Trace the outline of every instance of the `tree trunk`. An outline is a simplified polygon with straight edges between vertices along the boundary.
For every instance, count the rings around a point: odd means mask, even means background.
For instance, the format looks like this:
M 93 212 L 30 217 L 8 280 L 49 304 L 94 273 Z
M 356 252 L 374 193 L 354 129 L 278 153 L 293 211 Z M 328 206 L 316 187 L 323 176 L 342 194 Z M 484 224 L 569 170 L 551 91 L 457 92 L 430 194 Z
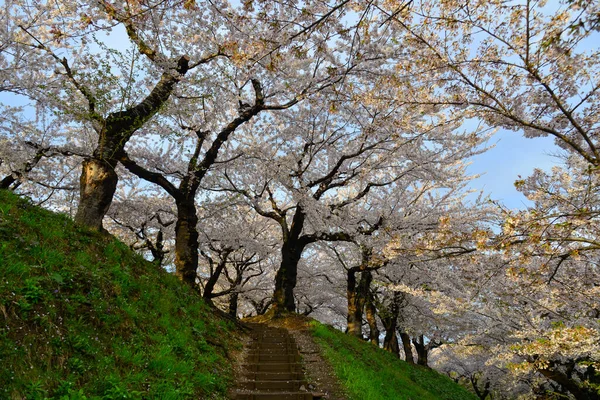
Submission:
M 383 349 L 390 352 L 399 358 L 400 354 L 399 349 L 398 339 L 395 327 L 393 329 L 390 325 L 389 330 L 386 325 L 386 333 L 384 338 Z
M 394 292 L 392 302 L 384 317 L 381 318 L 386 332 L 383 345 L 383 349 L 391 352 L 399 358 L 399 347 L 397 333 L 397 324 L 399 313 L 399 304 L 401 293 L 399 292 Z
M 366 308 L 366 317 L 369 327 L 370 332 L 369 333 L 369 338 L 370 342 L 379 347 L 379 340 L 380 332 L 377 324 L 376 315 L 376 309 L 374 303 L 373 295 L 370 292 L 367 299 Z
M 82 171 L 80 179 L 80 199 L 77 212 L 75 218 L 75 222 L 77 223 L 99 231 L 103 230 L 102 221 L 110 206 L 117 186 L 118 179 L 115 169 L 116 161 L 112 160 L 108 161 L 97 158 L 88 158 L 82 162 Z
M 229 300 L 228 313 L 233 317 L 237 319 L 238 309 L 238 303 L 239 293 L 235 291 L 230 294 Z
M 224 258 L 220 261 L 215 269 L 212 273 L 204 287 L 203 297 L 207 302 L 212 303 L 213 293 L 216 284 L 224 268 L 225 268 L 227 259 L 229 252 L 225 252 L 223 256 Z
M 168 253 L 164 249 L 164 243 L 163 234 L 162 230 L 158 230 L 156 241 L 155 245 L 148 237 L 146 240 L 147 245 L 153 257 L 153 262 L 159 266 L 162 266 L 165 256 Z
M 285 219 L 280 220 L 283 232 L 283 243 L 281 251 L 282 258 L 280 267 L 276 274 L 275 281 L 275 290 L 273 296 L 273 307 L 276 315 L 285 312 L 295 312 L 296 306 L 294 296 L 294 291 L 297 281 L 297 274 L 298 266 L 303 250 L 312 241 L 306 236 L 301 237 L 305 216 L 301 206 L 298 204 L 289 229 L 287 227 Z
M 186 198 L 176 202 L 177 208 L 177 220 L 175 228 L 175 256 L 176 276 L 191 286 L 196 287 L 198 260 L 198 239 L 199 235 L 197 229 L 198 218 L 196 212 L 194 197 Z
M 420 335 L 417 339 L 413 339 L 412 342 L 414 345 L 417 351 L 417 364 L 420 365 L 428 367 L 428 347 L 425 345 L 424 340 L 424 336 Z
M 362 308 L 360 308 L 358 299 L 359 295 L 356 288 L 356 276 L 358 269 L 354 267 L 347 270 L 347 302 L 348 306 L 347 321 L 347 333 L 358 338 L 362 338 Z
M 350 268 L 347 273 L 347 296 L 348 306 L 347 325 L 349 334 L 362 339 L 362 331 L 363 315 L 368 296 L 369 296 L 370 285 L 372 281 L 372 273 L 367 270 L 369 264 L 371 253 L 370 249 L 363 248 L 361 266 Z M 357 286 L 356 273 L 361 273 L 359 282 Z
M 403 349 L 405 354 L 405 361 L 410 364 L 414 364 L 414 358 L 412 352 L 412 347 L 410 337 L 406 332 L 402 331 L 400 331 L 400 337 L 403 345 Z
M 297 275 L 298 265 L 304 246 L 301 246 L 295 238 L 284 242 L 281 250 L 282 258 L 280 267 L 276 274 L 275 281 L 275 289 L 273 297 L 273 305 L 276 313 L 286 312 L 294 312 L 296 308 L 294 297 L 294 291 L 297 281 Z
M 479 386 L 479 380 L 476 376 L 472 375 L 469 379 L 476 394 L 480 400 L 486 400 L 486 399 L 490 393 L 490 382 L 486 381 L 484 386 L 482 390 Z

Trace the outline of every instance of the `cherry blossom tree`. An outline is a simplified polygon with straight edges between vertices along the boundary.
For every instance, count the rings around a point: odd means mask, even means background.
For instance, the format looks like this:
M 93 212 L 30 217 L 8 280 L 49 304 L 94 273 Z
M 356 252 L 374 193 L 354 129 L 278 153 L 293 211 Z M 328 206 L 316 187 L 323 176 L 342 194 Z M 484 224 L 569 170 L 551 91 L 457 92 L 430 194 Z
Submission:
M 554 137 L 558 146 L 576 154 L 594 165 L 598 165 L 597 143 L 598 99 L 598 64 L 600 52 L 590 43 L 598 39 L 598 3 L 569 1 L 551 5 L 528 0 L 515 2 L 487 1 L 448 3 L 441 7 L 435 2 L 420 2 L 405 10 L 410 16 L 390 16 L 390 22 L 400 35 L 418 44 L 410 48 L 412 57 L 421 59 L 422 63 L 406 72 L 412 75 L 427 74 L 431 71 L 444 71 L 441 79 L 436 82 L 440 89 L 431 93 L 428 99 L 416 98 L 419 103 L 468 107 L 474 116 L 491 125 L 522 132 L 526 137 L 549 136 Z
M 197 100 L 219 94 L 218 82 L 208 83 L 218 59 L 225 58 L 242 69 L 247 76 L 257 75 L 259 70 L 291 71 L 277 64 L 297 53 L 295 68 L 307 72 L 302 64 L 308 53 L 333 74 L 337 67 L 333 57 L 326 60 L 319 54 L 326 54 L 326 42 L 335 38 L 327 32 L 337 27 L 333 22 L 345 2 L 323 9 L 307 7 L 301 10 L 291 6 L 274 7 L 267 3 L 255 8 L 250 4 L 236 8 L 225 2 L 127 2 L 120 4 L 103 1 L 80 4 L 44 2 L 28 7 L 19 2 L 8 2 L 3 15 L 8 22 L 6 47 L 19 62 L 10 78 L 22 94 L 53 109 L 71 122 L 81 124 L 93 145 L 92 153 L 83 161 L 79 207 L 75 220 L 96 229 L 102 229 L 102 220 L 109 208 L 118 180 L 115 169 L 119 156 L 135 133 L 165 111 L 175 91 L 188 89 L 177 96 L 192 96 Z M 281 76 L 281 83 L 290 85 L 293 94 L 303 94 L 289 76 Z M 111 43 L 110 33 L 117 30 L 120 40 L 126 35 L 125 43 Z M 322 45 L 308 39 L 312 32 L 318 32 Z M 313 70 L 312 78 L 316 81 L 328 78 Z M 252 114 L 257 108 L 246 112 Z
M 71 214 L 71 208 L 76 206 L 75 202 L 77 189 L 76 177 L 78 165 L 81 161 L 79 155 L 83 153 L 81 149 L 74 145 L 65 147 L 61 142 L 62 136 L 56 133 L 62 129 L 60 123 L 40 109 L 33 117 L 27 117 L 27 110 L 23 107 L 4 106 L 0 120 L 0 188 L 12 190 L 22 195 L 29 197 L 38 204 L 59 211 Z
M 271 271 L 269 260 L 275 251 L 276 243 L 273 237 L 274 226 L 270 222 L 258 217 L 242 203 L 232 204 L 230 198 L 203 204 L 201 208 L 200 241 L 200 251 L 202 258 L 198 272 L 204 298 L 209 302 L 225 308 L 232 317 L 237 317 L 240 303 L 240 297 L 255 287 L 257 280 Z
M 436 366 L 469 385 L 482 398 L 504 394 L 533 397 L 541 390 L 587 400 L 598 397 L 599 340 L 598 267 L 599 69 L 600 5 L 591 1 L 366 1 L 290 2 L 164 1 L 24 2 L 8 0 L 0 12 L 0 186 L 34 198 L 41 205 L 73 215 L 78 223 L 117 234 L 133 248 L 202 291 L 205 299 L 235 316 L 295 310 L 346 325 L 348 333 L 378 343 L 384 332 L 383 347 L 413 363 Z M 562 163 L 549 171 L 538 170 L 514 184 L 532 203 L 524 210 L 508 210 L 498 202 L 465 202 L 465 160 L 478 152 L 490 129 L 509 129 L 529 137 L 552 136 L 561 150 Z M 474 121 L 480 128 L 465 132 Z
M 120 184 L 117 188 L 113 202 L 107 216 L 106 227 L 117 236 L 129 244 L 130 248 L 140 253 L 146 258 L 162 267 L 172 270 L 174 258 L 174 227 L 176 220 L 176 211 L 168 196 L 158 188 L 147 185 L 138 178 L 123 171 L 119 171 Z
M 424 120 L 418 110 L 404 109 L 398 104 L 390 104 L 388 99 L 372 102 L 334 102 L 338 109 L 334 112 L 324 99 L 317 102 L 305 102 L 292 112 L 282 114 L 277 122 L 267 121 L 267 126 L 274 135 L 265 138 L 266 143 L 253 143 L 253 148 L 246 151 L 247 157 L 256 165 L 254 170 L 225 169 L 222 180 L 229 182 L 230 187 L 225 189 L 242 195 L 260 215 L 275 221 L 281 226 L 282 242 L 281 255 L 282 261 L 276 277 L 274 300 L 276 308 L 291 311 L 295 309 L 293 291 L 297 281 L 297 266 L 305 248 L 316 241 L 349 241 L 365 222 L 367 226 L 376 224 L 379 216 L 365 220 L 360 213 L 367 207 L 376 207 L 369 202 L 387 187 L 399 193 L 408 192 L 411 186 L 421 182 L 426 191 L 435 187 L 434 181 L 443 186 L 449 187 L 463 180 L 461 160 L 475 153 L 479 140 L 476 136 L 452 131 L 454 124 L 440 113 L 439 120 Z M 249 163 L 241 158 L 235 161 Z
M 536 170 L 532 177 L 517 181 L 516 185 L 535 205 L 521 212 L 504 210 L 505 221 L 502 235 L 482 231 L 478 243 L 480 249 L 488 254 L 499 250 L 504 257 L 491 262 L 476 275 L 490 283 L 473 298 L 473 307 L 485 304 L 482 327 L 495 320 L 494 330 L 505 337 L 495 350 L 496 361 L 530 376 L 541 376 L 552 381 L 556 389 L 579 398 L 597 397 L 596 377 L 598 325 L 590 295 L 596 281 L 595 272 L 594 172 L 598 165 L 598 49 L 593 44 L 598 38 L 598 3 L 570 1 L 550 3 L 533 1 L 493 2 L 448 3 L 418 2 L 397 17 L 387 13 L 399 35 L 420 45 L 411 47 L 414 56 L 423 59 L 422 68 L 406 71 L 412 76 L 421 76 L 420 81 L 432 71 L 443 71 L 438 90 L 416 100 L 419 104 L 446 105 L 464 109 L 488 125 L 518 131 L 528 137 L 551 136 L 564 151 L 566 162 L 564 168 L 557 167 L 550 173 Z M 473 266 L 463 265 L 465 275 L 475 272 Z

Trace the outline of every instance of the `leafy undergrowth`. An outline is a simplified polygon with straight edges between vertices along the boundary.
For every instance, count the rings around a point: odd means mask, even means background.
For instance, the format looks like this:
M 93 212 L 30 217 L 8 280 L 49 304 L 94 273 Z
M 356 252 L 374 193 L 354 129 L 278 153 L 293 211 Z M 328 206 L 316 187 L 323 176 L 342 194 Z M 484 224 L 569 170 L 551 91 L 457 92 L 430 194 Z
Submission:
M 0 191 L 0 399 L 89 399 L 93 398 L 112 399 L 158 398 L 163 399 L 208 398 L 223 398 L 232 376 L 227 355 L 229 350 L 241 346 L 226 332 L 234 330 L 230 324 L 211 315 L 211 311 L 192 290 L 182 284 L 174 277 L 130 251 L 127 246 L 113 238 L 75 226 L 69 218 L 40 209 L 6 191 Z
M 349 395 L 349 400 L 399 400 L 403 399 L 422 400 L 434 399 L 453 400 L 462 400 L 477 399 L 474 395 L 448 378 L 430 369 L 418 366 L 413 366 L 374 346 L 317 322 L 311 322 L 313 337 L 323 350 L 323 354 L 333 367 L 334 371 Z

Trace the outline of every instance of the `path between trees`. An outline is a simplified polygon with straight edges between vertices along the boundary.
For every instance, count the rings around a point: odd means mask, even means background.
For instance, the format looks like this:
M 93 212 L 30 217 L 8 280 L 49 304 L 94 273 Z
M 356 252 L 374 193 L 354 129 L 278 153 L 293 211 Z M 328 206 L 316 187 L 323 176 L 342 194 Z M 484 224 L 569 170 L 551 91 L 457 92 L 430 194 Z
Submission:
M 276 323 L 247 323 L 251 331 L 249 339 L 240 358 L 240 362 L 236 387 L 230 397 L 237 400 L 314 400 L 318 399 L 337 400 L 343 400 L 340 387 L 328 364 L 321 358 L 319 348 L 313 341 L 310 332 L 305 328 L 303 323 L 294 322 L 291 327 L 287 323 L 289 330 L 280 325 L 286 325 L 286 321 L 280 321 Z

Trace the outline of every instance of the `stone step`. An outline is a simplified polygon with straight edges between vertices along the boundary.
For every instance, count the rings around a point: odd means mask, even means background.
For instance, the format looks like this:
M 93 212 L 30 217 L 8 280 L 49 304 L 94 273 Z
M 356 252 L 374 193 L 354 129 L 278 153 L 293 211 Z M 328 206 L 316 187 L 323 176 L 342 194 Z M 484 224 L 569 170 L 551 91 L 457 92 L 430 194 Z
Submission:
M 259 350 L 251 350 L 247 353 L 247 357 L 254 357 L 261 356 L 278 358 L 294 356 L 300 357 L 299 352 L 292 349 L 272 350 L 274 349 L 261 349 Z
M 277 391 L 281 392 L 283 391 L 296 392 L 300 390 L 301 386 L 307 386 L 306 382 L 302 380 L 270 380 L 260 381 L 254 380 L 256 381 L 245 381 L 239 383 L 238 388 L 243 390 L 270 391 Z
M 252 341 L 247 348 L 246 360 L 243 366 L 245 379 L 238 383 L 235 398 L 239 400 L 311 400 L 321 398 L 321 395 L 305 391 L 307 385 L 305 380 L 298 346 L 292 336 L 284 328 L 272 328 L 262 325 L 250 325 L 253 330 L 251 334 Z
M 303 372 L 295 371 L 278 372 L 268 371 L 245 371 L 244 375 L 251 380 L 269 381 L 280 380 L 303 380 L 304 376 Z
M 270 363 L 262 362 L 260 363 L 245 364 L 242 366 L 246 371 L 253 372 L 302 372 L 302 363 Z
M 312 393 L 304 392 L 275 392 L 263 393 L 265 392 L 250 393 L 238 392 L 236 395 L 236 400 L 314 400 Z
M 283 344 L 281 345 L 288 344 L 295 344 L 295 341 L 291 338 L 279 338 L 269 337 L 265 337 L 263 338 L 259 338 L 254 341 L 258 343 L 279 344 Z
M 248 353 L 251 354 L 299 354 L 298 348 L 291 346 L 276 346 L 278 347 L 271 346 L 267 346 L 261 345 L 263 346 L 254 346 L 248 348 Z
M 279 347 L 265 346 L 261 346 L 249 347 L 248 350 L 249 353 L 264 354 L 299 354 L 298 348 L 291 346 L 283 346 Z
M 251 343 L 250 343 L 249 347 L 252 348 L 260 347 L 271 348 L 292 348 L 296 349 L 298 348 L 297 344 L 293 341 L 274 342 L 270 341 L 255 341 Z
M 286 341 L 277 341 L 261 340 L 257 340 L 250 343 L 250 347 L 262 346 L 269 347 L 293 347 L 297 348 L 297 346 L 296 342 L 292 340 Z
M 246 360 L 247 363 L 263 363 L 261 362 L 273 363 L 277 362 L 284 363 L 297 363 L 301 361 L 301 358 L 299 354 L 289 353 L 277 354 L 279 353 L 268 353 L 260 352 L 262 353 L 248 354 Z

